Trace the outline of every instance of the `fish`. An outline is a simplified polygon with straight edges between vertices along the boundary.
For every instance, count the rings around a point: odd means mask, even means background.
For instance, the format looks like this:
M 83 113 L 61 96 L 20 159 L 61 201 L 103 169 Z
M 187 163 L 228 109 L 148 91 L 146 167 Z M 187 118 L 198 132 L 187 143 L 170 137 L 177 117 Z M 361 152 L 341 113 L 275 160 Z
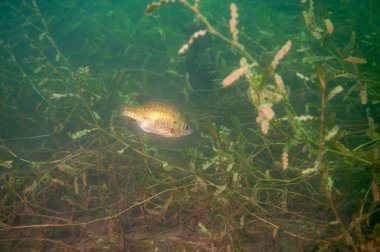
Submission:
M 188 135 L 190 135 L 193 131 L 185 118 L 180 112 L 177 108 L 169 104 L 162 102 L 152 101 L 141 105 L 137 107 L 124 107 L 122 111 L 122 115 L 128 118 L 133 119 L 142 130 L 149 133 L 166 138 L 176 138 Z

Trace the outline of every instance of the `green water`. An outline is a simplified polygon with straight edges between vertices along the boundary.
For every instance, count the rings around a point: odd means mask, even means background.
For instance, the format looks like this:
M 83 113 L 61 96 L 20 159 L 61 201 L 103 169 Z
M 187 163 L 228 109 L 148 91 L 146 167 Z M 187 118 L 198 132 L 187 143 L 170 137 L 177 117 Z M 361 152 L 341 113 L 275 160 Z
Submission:
M 373 0 L 306 1 L 236 1 L 238 38 L 234 41 L 230 25 L 230 1 L 177 1 L 170 3 L 138 0 L 118 1 L 2 1 L 0 7 L 0 251 L 44 250 L 157 251 L 328 251 L 372 251 L 380 246 L 379 215 L 379 190 L 380 54 L 380 2 Z M 183 138 L 167 139 L 145 133 L 120 113 L 124 106 L 137 106 L 140 95 L 171 104 L 179 109 L 189 121 L 194 133 Z M 242 57 L 250 64 L 244 74 L 229 87 L 223 88 L 223 80 L 241 66 Z M 270 66 L 288 40 L 291 46 L 274 69 Z M 207 30 L 207 35 L 188 41 L 199 30 Z M 186 42 L 190 45 L 186 54 L 177 53 Z M 284 89 L 275 80 L 281 77 Z

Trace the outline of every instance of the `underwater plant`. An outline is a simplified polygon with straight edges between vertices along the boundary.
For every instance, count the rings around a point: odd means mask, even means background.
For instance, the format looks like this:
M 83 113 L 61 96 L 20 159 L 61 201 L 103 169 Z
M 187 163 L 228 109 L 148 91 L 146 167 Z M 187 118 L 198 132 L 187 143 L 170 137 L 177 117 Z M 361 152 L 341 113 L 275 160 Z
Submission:
M 295 170 L 299 170 L 298 174 L 302 174 L 301 177 L 294 177 L 294 179 L 304 179 L 315 176 L 320 178 L 320 191 L 324 194 L 326 202 L 335 219 L 331 224 L 337 225 L 344 241 L 352 249 L 358 252 L 363 236 L 357 237 L 354 242 L 353 236 L 355 232 L 362 234 L 362 230 L 353 232 L 352 228 L 357 219 L 349 223 L 345 223 L 337 209 L 334 191 L 339 195 L 340 191 L 334 184 L 335 177 L 339 170 L 346 168 L 329 165 L 335 157 L 327 158 L 330 153 L 347 157 L 358 160 L 364 165 L 372 166 L 372 174 L 377 174 L 377 168 L 378 146 L 374 143 L 379 141 L 377 133 L 367 144 L 372 146 L 368 153 L 374 152 L 374 157 L 362 158 L 341 144 L 343 138 L 348 137 L 349 133 L 343 133 L 337 124 L 329 130 L 326 127 L 326 108 L 329 102 L 344 89 L 340 84 L 327 93 L 327 81 L 326 76 L 333 75 L 335 71 L 328 65 L 322 64 L 316 67 L 315 73 L 312 77 L 312 81 L 319 83 L 320 95 L 320 116 L 297 115 L 289 97 L 289 89 L 284 83 L 281 75 L 276 72 L 276 67 L 292 47 L 292 41 L 288 40 L 284 46 L 277 52 L 269 66 L 260 69 L 259 64 L 239 40 L 238 17 L 238 9 L 235 3 L 230 3 L 230 18 L 229 23 L 230 37 L 224 35 L 212 26 L 200 9 L 200 1 L 196 0 L 192 2 L 187 0 L 170 1 L 162 0 L 148 5 L 145 13 L 150 15 L 163 4 L 178 3 L 193 12 L 199 23 L 205 27 L 194 33 L 187 42 L 179 49 L 178 54 L 184 54 L 189 50 L 196 39 L 201 39 L 207 34 L 214 36 L 236 49 L 243 56 L 240 60 L 240 67 L 223 79 L 221 84 L 225 88 L 235 84 L 240 77 L 244 76 L 248 83 L 248 96 L 257 111 L 256 121 L 260 126 L 263 134 L 268 134 L 270 123 L 274 126 L 276 131 L 284 130 L 289 127 L 285 125 L 285 121 L 293 132 L 283 131 L 282 136 L 285 142 L 281 157 L 281 166 L 285 176 L 290 165 Z M 314 1 L 308 1 L 309 8 L 302 12 L 306 26 L 312 36 L 317 40 L 321 42 L 323 47 L 332 54 L 334 58 L 344 64 L 348 62 L 354 65 L 368 63 L 364 58 L 351 56 L 337 48 L 330 38 L 334 32 L 333 22 L 328 18 L 323 19 L 324 28 L 319 24 L 314 13 Z M 307 142 L 316 145 L 316 155 L 313 168 L 306 169 L 289 162 L 289 154 L 292 149 Z M 377 175 L 373 175 L 372 181 L 367 187 L 367 192 L 372 191 L 374 201 L 368 209 L 368 217 L 377 212 L 379 198 L 378 194 L 379 180 Z M 319 120 L 319 133 L 315 132 L 313 136 L 302 122 L 315 119 Z M 275 113 L 272 107 L 280 102 L 285 111 L 286 117 L 275 120 Z M 365 91 L 361 88 L 360 99 L 363 105 L 367 102 Z M 367 110 L 367 116 L 372 129 L 377 128 Z M 361 210 L 368 199 L 366 195 L 364 199 L 359 205 Z M 259 217 L 256 217 L 273 227 L 278 227 L 274 224 Z M 287 209 L 287 203 L 281 202 L 281 206 Z M 350 72 L 350 67 L 340 70 Z M 356 75 L 363 82 L 369 82 Z M 297 72 L 301 79 L 305 77 Z M 307 1 L 300 1 L 305 6 Z M 232 169 L 229 164 L 227 171 Z M 293 236 L 298 237 L 294 234 L 287 233 Z M 330 83 L 335 82 L 331 78 Z M 286 196 L 282 200 L 286 200 Z

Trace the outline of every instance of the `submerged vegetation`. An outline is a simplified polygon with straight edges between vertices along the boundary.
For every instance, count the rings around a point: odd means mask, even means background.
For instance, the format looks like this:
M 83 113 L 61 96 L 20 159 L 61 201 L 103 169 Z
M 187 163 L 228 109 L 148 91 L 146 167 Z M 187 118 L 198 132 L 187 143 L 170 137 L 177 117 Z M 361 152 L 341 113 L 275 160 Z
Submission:
M 379 3 L 373 0 L 324 2 L 315 0 L 287 1 L 237 1 L 161 0 L 148 3 L 140 0 L 124 1 L 23 1 L 1 2 L 0 73 L 0 249 L 5 251 L 36 250 L 209 251 L 374 251 L 380 247 L 379 205 L 380 157 L 379 151 L 380 87 L 379 57 L 380 31 Z M 163 139 L 130 128 L 122 114 L 122 106 L 133 104 L 140 93 L 170 103 L 184 111 L 194 131 L 192 135 L 176 139 Z

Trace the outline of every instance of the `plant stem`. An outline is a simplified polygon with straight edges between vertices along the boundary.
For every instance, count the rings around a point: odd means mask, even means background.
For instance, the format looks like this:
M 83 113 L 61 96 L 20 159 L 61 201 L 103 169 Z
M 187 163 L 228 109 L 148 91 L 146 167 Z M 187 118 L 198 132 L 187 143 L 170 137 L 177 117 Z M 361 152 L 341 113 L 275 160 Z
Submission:
M 319 78 L 321 89 L 321 103 L 320 126 L 320 131 L 319 150 L 319 154 L 318 158 L 320 171 L 322 172 L 322 181 L 324 189 L 329 205 L 335 216 L 335 217 L 339 224 L 342 233 L 345 238 L 347 244 L 349 244 L 355 251 L 359 251 L 358 250 L 353 241 L 351 236 L 347 231 L 337 211 L 333 200 L 331 196 L 331 186 L 328 181 L 329 175 L 327 167 L 323 162 L 325 148 L 324 131 L 325 118 L 326 98 L 326 84 L 324 78 L 320 75 Z
M 181 0 L 180 2 L 188 8 L 195 13 L 200 22 L 206 25 L 208 32 L 213 35 L 219 38 L 239 50 L 250 62 L 255 65 L 259 65 L 258 64 L 253 58 L 244 48 L 241 44 L 229 39 L 225 36 L 217 31 L 209 22 L 200 12 L 197 7 L 192 5 L 186 0 Z

